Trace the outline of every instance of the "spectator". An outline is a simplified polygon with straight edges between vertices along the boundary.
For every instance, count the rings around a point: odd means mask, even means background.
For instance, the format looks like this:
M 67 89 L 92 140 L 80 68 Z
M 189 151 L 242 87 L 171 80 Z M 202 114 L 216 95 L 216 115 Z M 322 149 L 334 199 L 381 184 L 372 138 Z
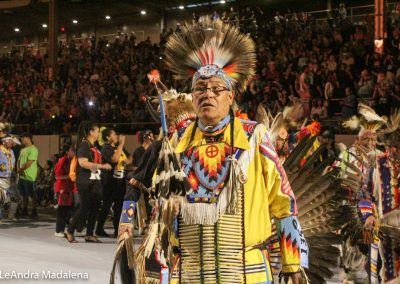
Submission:
M 399 56 L 400 32 L 397 12 L 388 15 L 386 48 L 383 55 L 374 52 L 373 21 L 367 18 L 360 22 L 351 24 L 345 6 L 341 5 L 330 14 L 328 21 L 322 20 L 315 26 L 315 20 L 305 12 L 295 13 L 289 12 L 285 15 L 278 13 L 268 19 L 259 8 L 247 7 L 239 11 L 230 8 L 220 14 L 220 19 L 239 26 L 244 33 L 249 33 L 256 43 L 258 61 L 256 77 L 245 92 L 240 95 L 239 107 L 247 111 L 250 119 L 254 119 L 258 104 L 263 103 L 273 110 L 279 98 L 277 90 L 271 83 L 276 81 L 287 90 L 287 97 L 291 102 L 300 97 L 308 116 L 310 109 L 310 100 L 324 96 L 330 115 L 340 115 L 341 108 L 336 102 L 345 96 L 345 88 L 350 85 L 356 96 L 369 100 L 382 114 L 387 100 L 386 109 L 389 113 L 397 103 L 395 90 L 400 81 Z M 167 86 L 173 86 L 181 91 L 188 89 L 186 82 L 176 82 L 162 62 L 164 46 L 167 38 L 174 30 L 161 32 L 159 44 L 153 44 L 148 40 L 137 42 L 135 36 L 119 34 L 113 41 L 93 37 L 81 43 L 73 40 L 60 43 L 58 58 L 60 66 L 55 82 L 50 82 L 46 73 L 48 66 L 47 54 L 27 50 L 14 50 L 8 55 L 0 56 L 0 122 L 10 119 L 15 123 L 26 123 L 35 122 L 31 127 L 35 134 L 65 133 L 76 132 L 80 122 L 89 118 L 101 122 L 149 122 L 150 117 L 144 106 L 142 97 L 153 92 L 146 83 L 146 74 L 153 68 L 160 68 Z M 384 69 L 387 85 L 385 92 L 375 86 Z M 126 130 L 134 133 L 143 128 L 139 126 Z M 59 105 L 72 105 L 67 109 L 61 109 Z M 175 32 L 180 32 L 181 28 L 179 23 Z M 199 15 L 193 15 L 196 22 Z M 212 17 L 218 18 L 215 12 Z
M 313 100 L 311 111 L 310 115 L 311 119 L 316 120 L 316 118 L 321 119 L 325 119 L 328 117 L 328 113 L 327 109 L 324 104 L 322 100 L 323 99 L 315 99 L 317 100 Z
M 18 186 L 20 194 L 22 197 L 22 216 L 28 216 L 28 209 L 29 197 L 31 198 L 32 204 L 32 209 L 30 217 L 35 218 L 37 217 L 37 213 L 36 209 L 37 203 L 36 182 L 38 171 L 38 155 L 39 153 L 37 147 L 33 144 L 32 137 L 31 133 L 25 133 L 21 135 L 21 141 L 24 147 L 21 151 L 19 157 L 17 165 L 17 169 L 19 174 L 19 179 Z
M 369 72 L 367 69 L 365 69 L 361 72 L 361 76 L 360 79 L 358 83 L 358 96 L 361 98 L 365 98 L 367 99 L 372 97 L 372 93 L 374 88 L 374 84 Z
M 38 166 L 38 170 L 37 187 L 36 185 L 37 190 L 38 204 L 43 205 L 41 206 L 46 206 L 53 201 L 53 189 L 54 185 L 53 162 L 49 160 L 48 159 L 43 167 Z
M 354 115 L 356 114 L 357 104 L 357 99 L 350 87 L 346 87 L 345 90 L 345 97 L 342 103 L 342 119 L 345 120 L 350 118 Z
M 311 96 L 310 89 L 309 67 L 307 65 L 302 68 L 302 72 L 299 78 L 299 86 L 298 93 L 300 97 L 304 110 L 304 115 L 308 115 L 310 111 L 309 101 Z
M 87 220 L 87 228 L 85 240 L 87 242 L 101 242 L 94 234 L 94 230 L 98 211 L 100 206 L 102 190 L 100 179 L 101 170 L 111 170 L 112 168 L 110 164 L 101 164 L 101 153 L 95 145 L 99 135 L 99 126 L 90 122 L 86 122 L 82 127 L 84 140 L 79 145 L 77 154 L 78 160 L 76 176 L 76 184 L 80 199 L 80 206 L 74 215 L 68 228 L 66 235 L 67 240 L 71 243 L 75 243 L 76 241 L 74 235 L 76 228 Z
M 141 145 L 141 146 L 136 149 L 133 155 L 133 165 L 136 167 L 138 167 L 140 163 L 144 153 L 147 148 L 151 145 L 154 140 L 154 138 L 153 134 L 150 130 L 146 130 L 139 133 L 139 141 Z
M 64 231 L 67 224 L 68 225 L 73 211 L 74 203 L 77 204 L 78 200 L 76 185 L 69 177 L 71 162 L 75 155 L 74 147 L 70 145 L 65 145 L 63 148 L 63 152 L 61 156 L 55 166 L 54 171 L 56 180 L 54 188 L 55 198 L 57 202 L 56 222 L 55 237 L 65 237 Z
M 125 141 L 125 136 L 121 134 L 118 136 L 113 128 L 107 128 L 101 132 L 102 138 L 105 143 L 101 150 L 103 162 L 111 165 L 113 169 L 112 171 L 103 171 L 101 175 L 103 191 L 103 201 L 98 220 L 96 231 L 96 236 L 106 237 L 110 236 L 104 231 L 104 225 L 112 204 L 113 204 L 114 212 L 113 220 L 114 232 L 113 236 L 116 237 L 118 233 L 119 218 L 122 211 L 122 206 L 126 189 L 126 165 L 129 164 L 129 153 L 124 149 Z

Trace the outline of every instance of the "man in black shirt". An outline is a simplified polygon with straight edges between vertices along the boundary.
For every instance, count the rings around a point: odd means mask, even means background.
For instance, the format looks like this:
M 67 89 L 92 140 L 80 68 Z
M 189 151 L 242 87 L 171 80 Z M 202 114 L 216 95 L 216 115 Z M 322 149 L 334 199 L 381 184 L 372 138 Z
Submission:
M 95 145 L 99 135 L 99 128 L 95 123 L 85 122 L 82 126 L 84 140 L 79 144 L 77 155 L 78 159 L 76 175 L 77 179 L 76 180 L 77 187 L 80 198 L 80 206 L 74 215 L 68 228 L 66 235 L 67 240 L 71 243 L 76 243 L 74 233 L 78 225 L 84 223 L 87 219 L 87 230 L 85 240 L 87 242 L 101 242 L 94 234 L 94 230 L 102 193 L 102 186 L 100 180 L 102 170 L 107 171 L 112 169 L 111 165 L 107 163 L 103 164 L 101 154 Z
M 143 156 L 147 148 L 151 145 L 154 140 L 154 138 L 153 134 L 150 130 L 146 130 L 139 133 L 139 140 L 141 144 L 141 146 L 136 149 L 133 155 L 133 165 L 136 167 L 134 168 L 138 167 L 141 162 Z

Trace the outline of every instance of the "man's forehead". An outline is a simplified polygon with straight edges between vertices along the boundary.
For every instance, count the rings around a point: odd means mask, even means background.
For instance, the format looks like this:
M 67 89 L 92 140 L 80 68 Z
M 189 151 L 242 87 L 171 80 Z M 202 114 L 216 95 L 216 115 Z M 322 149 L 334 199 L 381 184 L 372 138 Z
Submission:
M 218 83 L 225 84 L 224 80 L 216 76 L 212 76 L 214 77 L 206 78 L 200 78 L 196 81 L 195 85 L 207 85 L 207 83 Z
M 375 132 L 370 131 L 366 130 L 368 131 L 364 131 L 364 133 L 362 133 L 361 138 L 363 139 L 370 138 L 374 138 L 374 140 L 377 136 Z

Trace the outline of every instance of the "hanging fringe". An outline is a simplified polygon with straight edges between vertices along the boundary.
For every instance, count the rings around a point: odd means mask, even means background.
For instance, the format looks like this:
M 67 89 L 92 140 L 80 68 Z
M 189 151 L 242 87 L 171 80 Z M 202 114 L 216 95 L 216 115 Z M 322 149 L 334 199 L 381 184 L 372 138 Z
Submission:
M 110 284 L 114 284 L 115 282 L 115 272 L 116 266 L 120 257 L 124 250 L 124 248 L 126 249 L 128 264 L 129 269 L 134 270 L 135 266 L 134 263 L 135 259 L 134 252 L 133 243 L 134 241 L 133 236 L 129 236 L 126 232 L 124 235 L 124 239 L 122 240 L 118 246 L 114 259 L 111 273 L 110 274 Z
M 168 198 L 171 194 L 180 195 L 185 195 L 191 191 L 191 187 L 173 150 L 170 144 L 168 137 L 164 137 L 163 140 L 159 156 L 157 167 L 157 172 L 155 182 L 155 188 L 157 196 L 164 198 Z
M 180 202 L 181 214 L 184 224 L 191 224 L 212 225 L 217 222 L 221 215 L 226 214 L 237 214 L 238 189 L 239 191 L 243 185 L 239 180 L 239 175 L 241 175 L 241 167 L 236 159 L 232 159 L 229 180 L 227 184 L 220 193 L 217 204 L 213 203 L 212 204 L 206 203 L 188 203 L 185 197 L 180 197 Z

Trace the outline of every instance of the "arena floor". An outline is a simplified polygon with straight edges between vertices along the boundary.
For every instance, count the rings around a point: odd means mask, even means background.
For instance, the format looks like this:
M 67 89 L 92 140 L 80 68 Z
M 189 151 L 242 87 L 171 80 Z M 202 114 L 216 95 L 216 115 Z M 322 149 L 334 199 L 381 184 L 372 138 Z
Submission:
M 54 237 L 54 227 L 55 221 L 53 209 L 39 211 L 40 220 L 36 221 L 26 219 L 22 219 L 17 222 L 11 222 L 3 221 L 0 225 L 0 272 L 0 282 L 16 284 L 21 283 L 94 283 L 98 284 L 109 283 L 109 277 L 115 251 L 116 247 L 115 239 L 109 238 L 102 238 L 103 243 L 99 244 L 85 243 L 83 238 L 76 238 L 80 243 L 70 244 L 65 239 Z M 13 271 L 25 273 L 29 272 L 34 273 L 39 273 L 39 280 L 35 281 L 28 281 L 28 279 L 17 280 L 15 279 L 6 280 L 1 278 L 7 272 L 12 273 Z M 58 273 L 62 270 L 65 273 L 80 273 L 80 272 L 89 274 L 87 281 L 85 275 L 81 275 L 79 280 L 71 279 L 71 275 L 65 276 L 60 280 L 48 279 L 44 278 L 49 276 L 48 272 L 53 273 Z
M 99 244 L 88 244 L 84 242 L 83 238 L 76 238 L 80 243 L 72 244 L 68 243 L 65 239 L 54 237 L 54 226 L 55 222 L 54 213 L 54 209 L 39 210 L 40 219 L 36 220 L 22 219 L 16 222 L 3 221 L 0 225 L 0 282 L 9 284 L 30 283 L 87 283 L 104 284 L 109 283 L 109 276 L 116 247 L 115 239 L 107 238 L 102 239 L 103 243 Z M 72 279 L 71 274 L 63 275 L 64 279 L 49 279 L 53 273 L 59 273 L 62 271 L 64 273 L 87 273 L 88 279 L 85 279 L 85 274 L 80 275 L 81 279 Z M 5 273 L 11 273 L 15 271 L 17 273 L 25 273 L 24 279 L 14 279 L 4 280 Z M 39 279 L 35 281 L 25 279 L 29 272 L 30 278 L 34 278 L 38 274 Z M 328 284 L 342 283 L 338 281 L 333 281 Z M 105 228 L 109 233 L 113 230 Z

